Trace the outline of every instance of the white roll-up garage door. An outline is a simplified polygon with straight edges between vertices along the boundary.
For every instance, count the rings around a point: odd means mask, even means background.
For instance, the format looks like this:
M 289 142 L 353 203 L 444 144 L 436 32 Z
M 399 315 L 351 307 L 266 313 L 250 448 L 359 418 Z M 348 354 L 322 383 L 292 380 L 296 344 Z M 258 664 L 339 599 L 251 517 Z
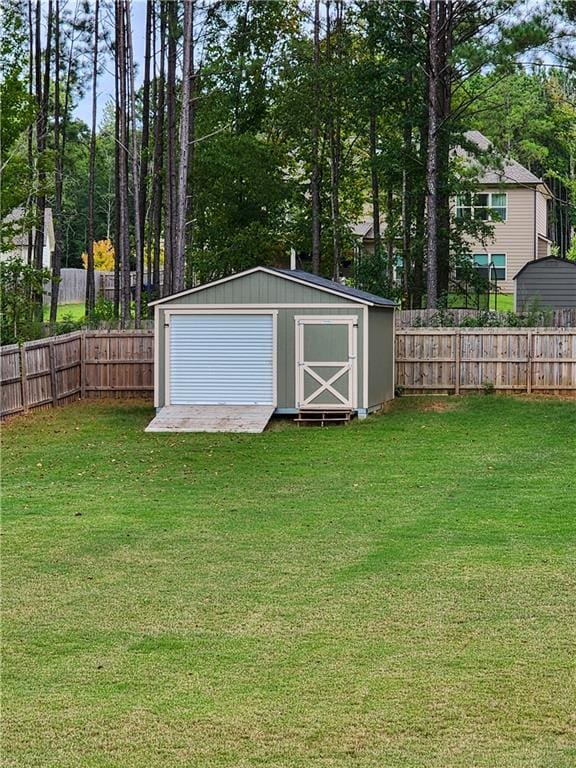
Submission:
M 182 314 L 170 315 L 170 354 L 169 373 L 170 401 L 171 405 L 258 404 L 274 404 L 274 383 L 273 316 L 269 314 Z

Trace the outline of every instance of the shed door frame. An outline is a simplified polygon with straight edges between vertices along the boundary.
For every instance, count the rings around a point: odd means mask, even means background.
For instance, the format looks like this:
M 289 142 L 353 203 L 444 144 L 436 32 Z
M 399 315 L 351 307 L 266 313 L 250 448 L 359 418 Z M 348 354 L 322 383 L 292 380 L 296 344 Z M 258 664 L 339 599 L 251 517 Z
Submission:
M 278 402 L 278 382 L 277 369 L 278 365 L 277 340 L 278 310 L 241 309 L 237 310 L 221 309 L 189 309 L 167 308 L 163 311 L 165 315 L 164 326 L 164 347 L 165 351 L 164 386 L 164 402 L 167 406 L 171 405 L 170 393 L 171 389 L 170 372 L 170 324 L 172 315 L 240 315 L 244 316 L 257 315 L 268 315 L 272 317 L 272 385 L 273 401 L 272 405 L 276 410 Z
M 358 335 L 359 315 L 311 315 L 307 316 L 297 315 L 294 317 L 295 327 L 295 395 L 296 407 L 300 409 L 349 410 L 358 410 Z M 338 377 L 347 370 L 349 377 L 349 401 L 346 403 L 326 405 L 307 403 L 304 394 L 304 374 L 307 362 L 317 366 L 321 366 L 333 368 L 340 366 L 342 370 Z M 348 325 L 348 362 L 342 361 L 323 361 L 319 363 L 304 360 L 304 330 L 307 325 Z M 329 379 L 323 383 L 325 388 L 329 388 Z M 307 399 L 313 399 L 319 394 L 318 389 L 316 395 Z M 317 374 L 308 371 L 316 378 Z M 322 385 L 319 381 L 321 391 Z

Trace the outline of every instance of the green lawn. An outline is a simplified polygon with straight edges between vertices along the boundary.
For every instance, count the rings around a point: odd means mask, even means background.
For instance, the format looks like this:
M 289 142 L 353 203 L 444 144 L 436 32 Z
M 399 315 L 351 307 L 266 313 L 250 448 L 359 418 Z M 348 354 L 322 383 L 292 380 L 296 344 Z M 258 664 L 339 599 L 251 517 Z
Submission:
M 279 423 L 263 435 L 144 435 L 152 409 L 142 404 L 86 403 L 15 419 L 3 429 L 3 765 L 31 768 L 170 768 L 174 767 L 373 768 L 572 768 L 576 763 L 574 648 L 576 643 L 576 402 L 476 395 L 465 399 L 401 398 L 385 415 L 349 426 L 322 430 Z
M 76 303 L 74 304 L 64 304 L 58 306 L 57 319 L 59 322 L 68 317 L 74 320 L 79 320 L 85 317 L 85 307 L 84 303 Z M 49 305 L 44 305 L 44 319 L 46 323 L 49 319 L 50 309 Z
M 497 297 L 492 294 L 490 296 L 490 310 L 496 310 L 500 312 L 514 312 L 514 298 L 513 294 L 498 294 Z M 457 294 L 450 294 L 448 300 L 448 307 L 450 308 L 454 307 L 463 308 L 465 307 L 465 297 Z M 469 308 L 475 309 L 475 307 L 471 306 L 469 301 Z

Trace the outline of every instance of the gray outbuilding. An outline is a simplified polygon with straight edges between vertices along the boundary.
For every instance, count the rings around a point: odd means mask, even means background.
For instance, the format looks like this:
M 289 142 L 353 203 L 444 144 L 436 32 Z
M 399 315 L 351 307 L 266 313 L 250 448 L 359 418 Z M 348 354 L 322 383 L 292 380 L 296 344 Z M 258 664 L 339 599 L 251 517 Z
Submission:
M 394 302 L 302 271 L 257 267 L 153 302 L 155 313 L 155 406 L 158 412 L 150 430 L 212 431 L 209 420 L 220 420 L 222 430 L 241 428 L 239 419 L 253 415 L 258 424 L 249 424 L 249 431 L 261 431 L 273 413 L 290 415 L 330 412 L 366 416 L 394 397 Z
M 537 301 L 539 306 L 545 309 L 561 309 L 576 308 L 576 262 L 554 257 L 547 257 L 528 262 L 515 276 L 515 305 L 516 311 L 522 311 L 528 308 L 531 302 Z

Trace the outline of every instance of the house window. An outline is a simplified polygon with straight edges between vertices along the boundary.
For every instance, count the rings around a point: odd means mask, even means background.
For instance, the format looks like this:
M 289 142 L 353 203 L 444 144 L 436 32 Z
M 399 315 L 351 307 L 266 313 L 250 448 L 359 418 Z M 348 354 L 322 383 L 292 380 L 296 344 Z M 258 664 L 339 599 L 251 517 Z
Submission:
M 473 254 L 473 262 L 475 266 L 480 269 L 487 270 L 487 277 L 500 281 L 506 280 L 506 254 Z
M 484 221 L 506 221 L 507 217 L 507 193 L 482 193 L 474 194 L 468 193 L 466 194 L 458 195 L 456 201 L 456 217 L 461 219 L 465 218 Z

